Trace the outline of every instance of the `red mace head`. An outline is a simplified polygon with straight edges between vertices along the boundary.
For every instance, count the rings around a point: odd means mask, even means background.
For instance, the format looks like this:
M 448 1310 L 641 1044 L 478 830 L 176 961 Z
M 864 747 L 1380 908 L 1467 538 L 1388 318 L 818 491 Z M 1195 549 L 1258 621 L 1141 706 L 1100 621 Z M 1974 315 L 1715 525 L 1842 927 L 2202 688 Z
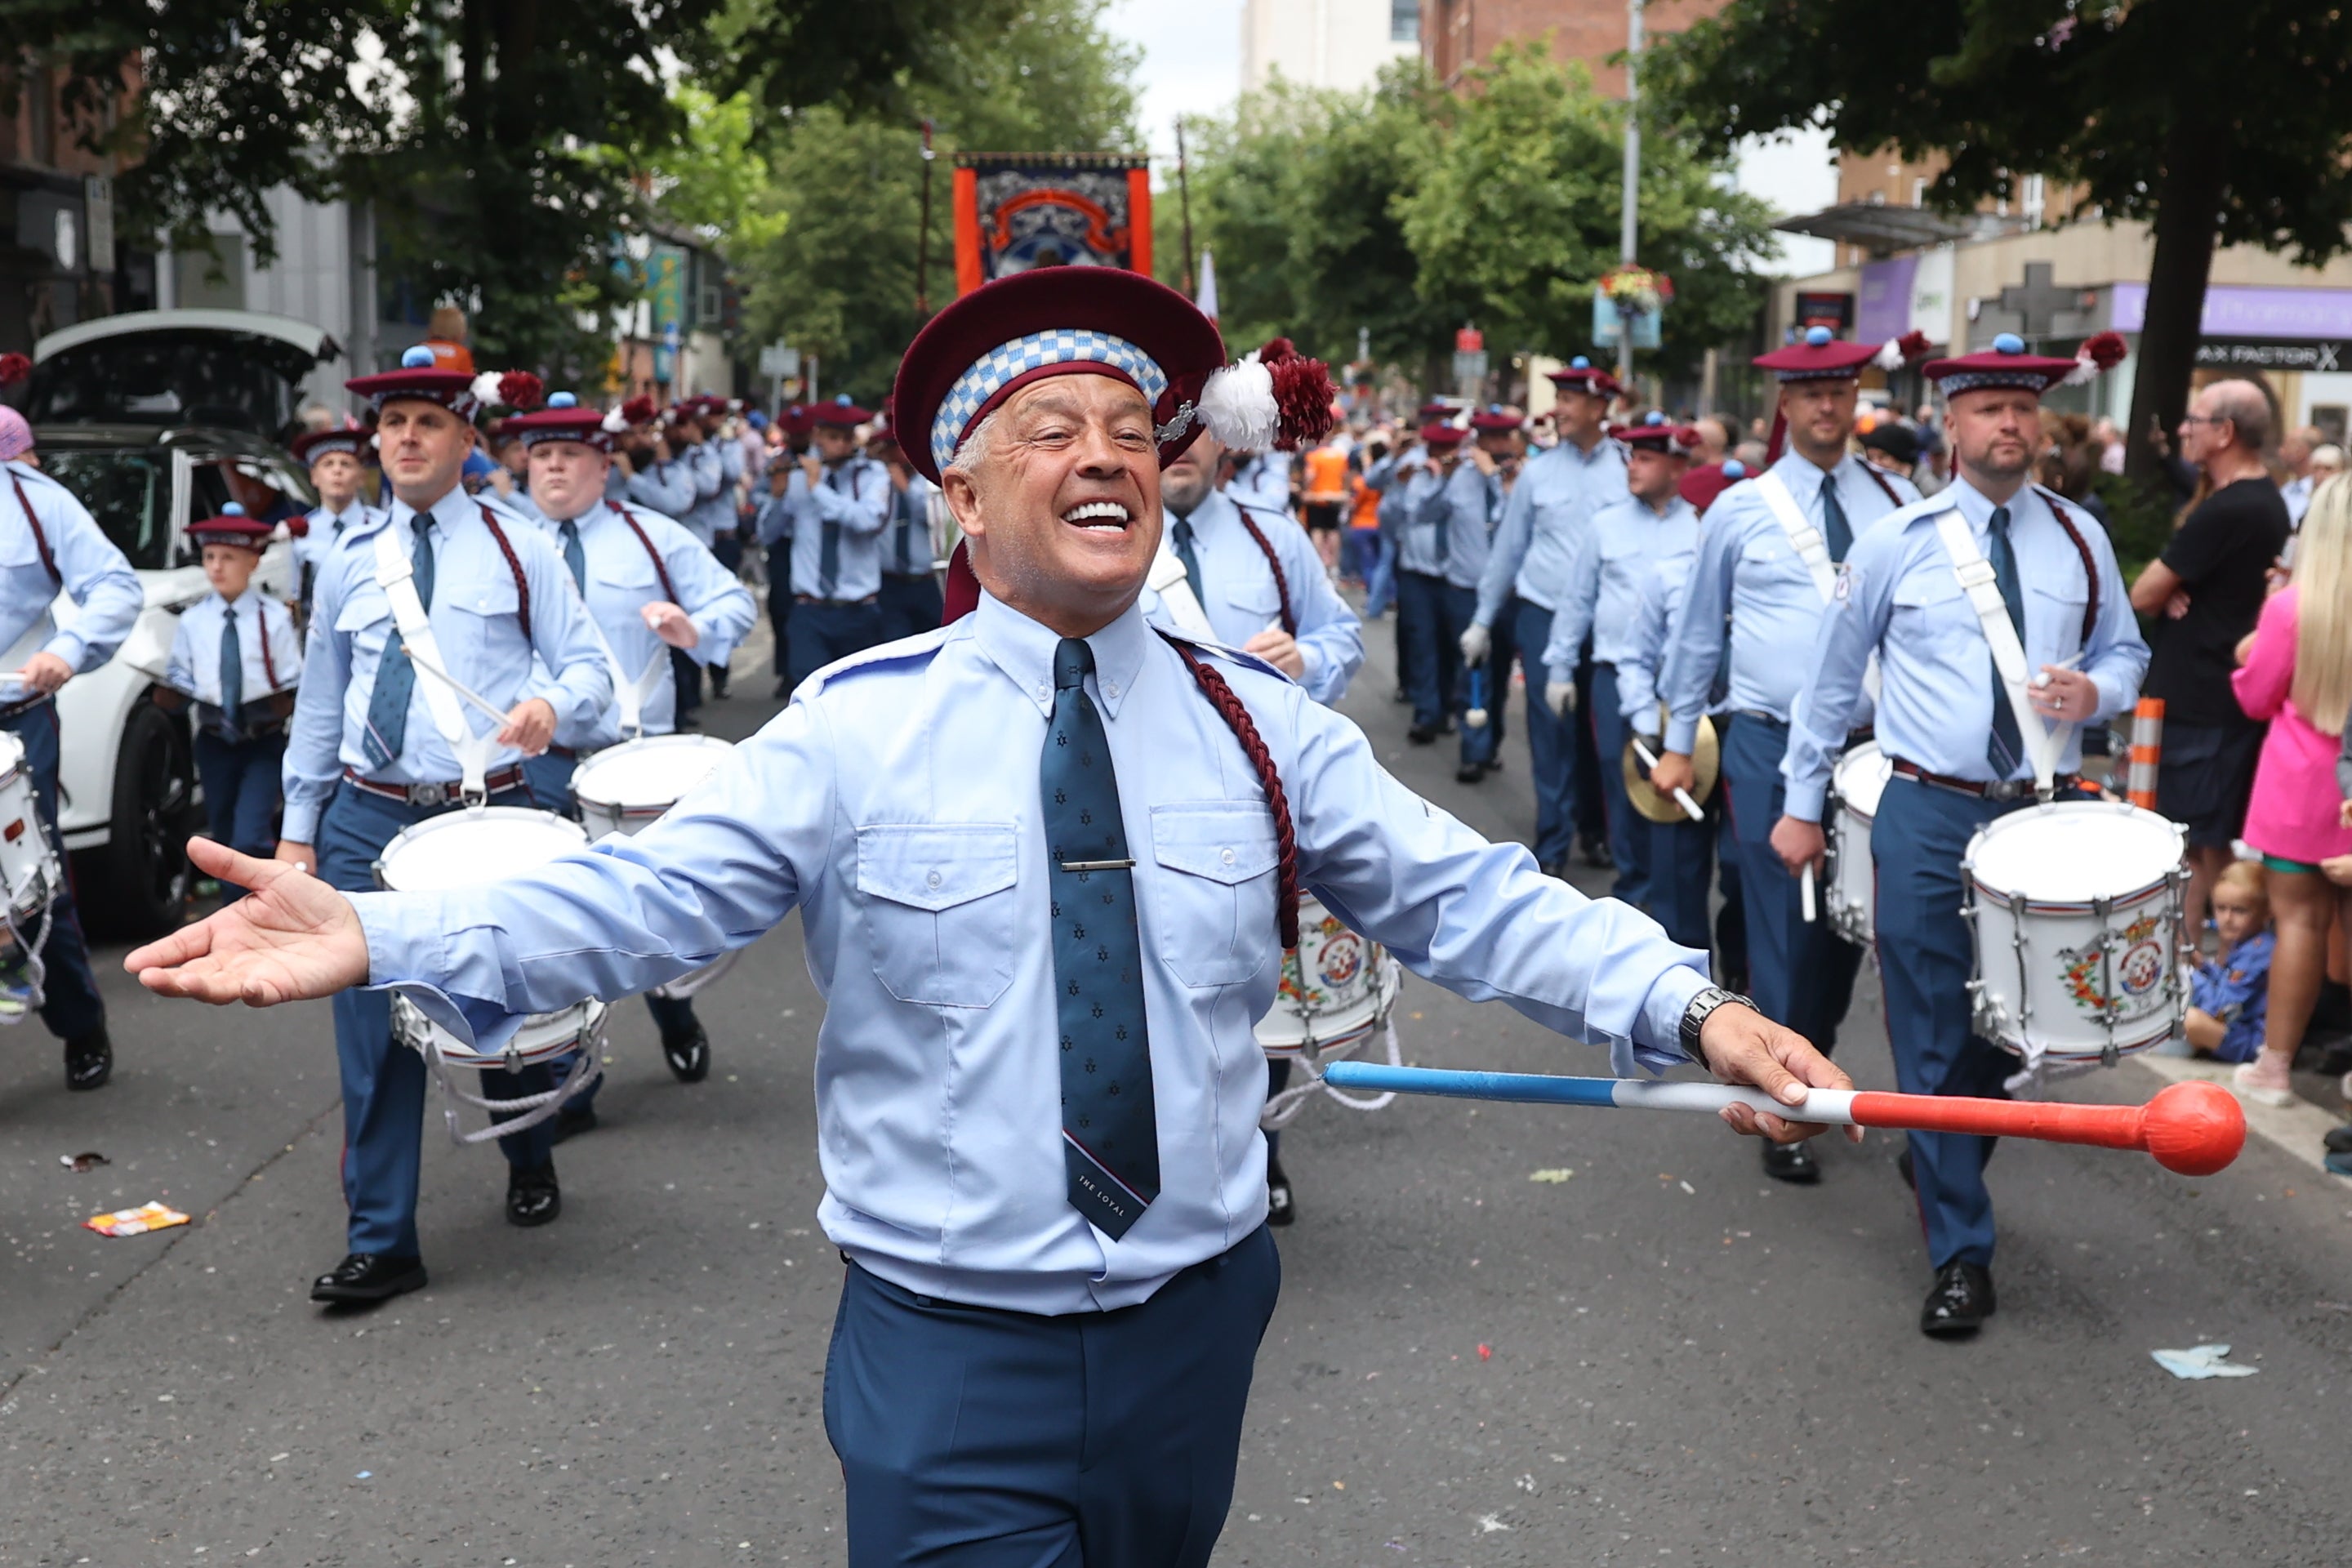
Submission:
M 2242 1150 L 2247 1134 L 2243 1110 L 2235 1097 L 2217 1084 L 2200 1079 L 2173 1083 L 2158 1092 L 2143 1110 L 2143 1127 L 2147 1150 L 2165 1168 L 2185 1175 L 2203 1176 L 2216 1173 L 2231 1163 Z

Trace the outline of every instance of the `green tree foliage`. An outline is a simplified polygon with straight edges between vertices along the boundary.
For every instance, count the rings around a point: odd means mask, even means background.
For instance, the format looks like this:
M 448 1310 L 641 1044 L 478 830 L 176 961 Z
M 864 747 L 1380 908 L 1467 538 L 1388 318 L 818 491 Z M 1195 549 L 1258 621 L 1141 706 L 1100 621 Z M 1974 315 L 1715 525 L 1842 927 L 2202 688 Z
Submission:
M 2083 212 L 2149 222 L 2156 240 L 2130 426 L 2133 472 L 2151 476 L 2150 422 L 2170 429 L 2183 412 L 2215 244 L 2252 243 L 2315 265 L 2347 248 L 2352 200 L 2352 14 L 2322 0 L 2239 0 L 2221 6 L 2168 0 L 1934 0 L 1905 7 L 1897 26 L 1871 0 L 1732 0 L 1718 14 L 1659 44 L 1647 79 L 1696 134 L 1715 146 L 1814 122 L 1827 125 L 1840 148 L 1948 158 L 1931 199 L 1954 211 L 2010 193 L 2015 177 L 2032 172 L 2082 191 Z
M 1197 240 L 1215 248 L 1222 318 L 1237 343 L 1280 330 L 1334 361 L 1353 358 L 1359 328 L 1370 329 L 1374 356 L 1433 374 L 1459 325 L 1480 326 L 1492 348 L 1565 355 L 1590 351 L 1592 289 L 1617 259 L 1623 105 L 1597 96 L 1580 65 L 1555 62 L 1538 47 L 1504 48 L 1456 96 L 1436 89 L 1417 60 L 1392 66 L 1368 93 L 1312 92 L 1281 84 L 1244 100 L 1233 120 L 1205 126 L 1192 180 Z M 1645 138 L 1641 195 L 1641 260 L 1672 276 L 1678 294 L 1667 314 L 1663 368 L 1676 373 L 1751 321 L 1762 291 L 1753 268 L 1769 253 L 1769 215 L 1760 203 L 1726 188 L 1724 166 L 1666 137 Z M 1173 247 L 1161 274 L 1175 275 Z
M 794 115 L 767 142 L 767 186 L 745 209 L 728 254 L 747 279 L 746 329 L 756 341 L 782 340 L 820 358 L 820 393 L 845 392 L 869 403 L 886 395 L 902 351 L 926 318 L 916 307 L 922 173 L 920 117 L 935 123 L 931 235 L 926 285 L 934 309 L 954 295 L 950 186 L 953 151 L 1118 151 L 1134 145 L 1134 57 L 1102 30 L 1103 0 L 1032 0 L 1003 19 L 998 31 L 954 43 L 936 61 L 942 85 L 908 89 L 905 115 L 859 115 L 828 108 Z

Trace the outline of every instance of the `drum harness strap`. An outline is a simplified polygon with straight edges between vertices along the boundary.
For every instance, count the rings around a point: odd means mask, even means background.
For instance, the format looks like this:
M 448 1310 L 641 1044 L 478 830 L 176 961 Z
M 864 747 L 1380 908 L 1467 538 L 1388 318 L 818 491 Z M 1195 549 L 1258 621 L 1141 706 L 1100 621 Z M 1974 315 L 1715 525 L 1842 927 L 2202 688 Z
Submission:
M 374 534 L 375 578 L 392 605 L 397 634 L 407 647 L 412 661 L 435 678 L 422 683 L 434 725 L 458 761 L 462 771 L 461 799 L 469 809 L 488 804 L 487 763 L 495 746 L 495 735 L 476 736 L 467 721 L 425 607 L 414 584 L 410 559 L 395 537 L 395 530 L 387 523 Z M 524 599 L 524 625 L 528 627 L 528 600 Z
M 1834 601 L 1837 567 L 1831 558 L 1823 533 L 1803 515 L 1786 482 L 1777 471 L 1769 468 L 1752 482 L 1787 536 L 1789 543 L 1809 573 L 1825 607 Z M 1880 672 L 1874 652 L 1865 667 L 1864 688 L 1874 705 L 1880 694 Z M 1884 478 L 1863 465 L 1895 505 L 1902 504 Z M 1822 482 L 1825 487 L 1834 483 L 1834 474 L 1824 472 Z
M 619 728 L 624 738 L 642 737 L 644 733 L 643 704 L 668 676 L 670 667 L 665 644 L 645 668 L 633 676 L 625 667 L 593 614 L 586 617 L 611 673 L 615 703 L 619 709 Z M 663 560 L 646 530 L 627 509 L 614 503 L 613 509 L 634 532 L 650 558 L 667 601 L 684 609 Z
M 1979 621 L 2034 773 L 2037 796 L 2045 804 L 2054 796 L 2054 763 L 2074 725 L 2068 721 L 2047 723 L 2032 707 L 2027 658 L 2000 591 L 1996 572 L 1976 544 L 1969 524 L 1957 506 L 1958 496 L 1948 488 L 1943 494 L 1951 499 L 1934 515 L 1937 529 L 1957 579 Z M 2097 611 L 2095 574 L 2085 573 L 2093 586 L 2085 617 L 2084 647 Z M 2074 532 L 2055 505 L 2051 509 L 2072 536 Z M 2075 535 L 2076 545 L 2087 554 L 2087 546 Z

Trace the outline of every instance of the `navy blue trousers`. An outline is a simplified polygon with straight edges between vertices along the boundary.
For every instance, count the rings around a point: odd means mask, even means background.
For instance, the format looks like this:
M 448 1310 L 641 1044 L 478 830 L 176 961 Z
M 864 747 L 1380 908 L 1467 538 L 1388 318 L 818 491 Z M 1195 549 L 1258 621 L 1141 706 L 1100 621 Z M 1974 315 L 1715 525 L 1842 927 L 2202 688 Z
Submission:
M 1595 664 L 1589 705 L 1608 843 L 1618 872 L 1612 890 L 1614 898 L 1647 908 L 1653 897 L 1649 864 L 1650 824 L 1633 810 L 1625 792 L 1622 761 L 1631 729 L 1619 710 L 1615 668 L 1611 664 Z
M 548 752 L 523 762 L 529 790 L 539 807 L 577 820 L 580 814 L 571 788 L 577 760 Z M 669 999 L 647 994 L 644 999 L 663 1037 L 690 1031 L 697 1024 L 691 998 Z M 600 1076 L 565 1101 L 567 1110 L 591 1110 L 604 1079 Z M 560 1082 L 572 1068 L 574 1058 L 568 1054 L 547 1064 L 554 1081 Z
M 791 543 L 789 537 L 767 547 L 765 555 L 768 578 L 767 605 L 773 637 L 772 661 L 780 682 L 788 680 L 790 663 L 788 630 L 794 601 L 791 584 Z
M 1898 1086 L 1904 1092 L 2006 1099 L 2003 1081 L 2017 1061 L 1974 1033 L 1968 984 L 1972 973 L 1973 951 L 1959 862 L 1977 827 L 2031 801 L 1996 803 L 1897 777 L 1889 781 L 1873 826 L 1877 948 Z M 1983 1173 L 1997 1140 L 1971 1134 L 1909 1133 L 1917 1200 L 1932 1267 L 1958 1260 L 1989 1267 L 1996 1242 L 1992 1204 Z
M 880 641 L 893 641 L 939 628 L 944 615 L 943 594 L 935 577 L 929 574 L 904 575 L 887 573 L 882 575 L 877 602 L 882 626 Z
M 69 868 L 57 891 L 42 955 L 46 966 L 45 1004 L 40 1013 L 46 1028 L 61 1039 L 73 1039 L 104 1026 L 105 1016 L 79 920 Z M 42 826 L 64 859 L 58 822 L 60 730 L 55 701 L 49 701 L 0 721 L 0 728 L 16 735 L 26 749 L 26 764 L 33 784 L 37 811 Z
M 1761 1012 L 1810 1039 L 1826 1054 L 1834 1049 L 1837 1029 L 1847 1015 L 1864 950 L 1839 938 L 1824 918 L 1809 924 L 1802 920 L 1801 888 L 1769 845 L 1769 833 L 1784 813 L 1785 793 L 1780 768 L 1788 740 L 1787 724 L 1744 713 L 1731 717 L 1722 735 L 1722 764 L 1745 912 L 1752 994 Z
M 883 625 L 878 601 L 862 604 L 794 603 L 789 631 L 790 682 L 795 689 L 814 672 L 836 660 L 862 651 L 884 640 Z
M 415 1221 L 428 1071 L 421 1055 L 393 1037 L 390 993 L 350 988 L 335 995 L 332 1004 L 345 1133 L 341 1172 L 347 1205 L 349 1249 L 355 1252 L 415 1257 L 420 1251 Z M 373 864 L 383 848 L 406 826 L 460 806 L 422 808 L 362 792 L 344 782 L 330 803 L 320 826 L 317 849 L 320 878 L 342 891 L 376 891 Z M 510 1100 L 554 1088 L 551 1068 L 541 1062 L 511 1073 L 499 1068 L 479 1072 L 484 1097 Z M 552 1124 L 543 1121 L 521 1133 L 498 1140 L 511 1166 L 533 1170 L 549 1163 Z M 526 788 L 493 795 L 490 805 L 529 806 L 532 797 Z
M 829 1352 L 824 1386 L 825 1429 L 845 1471 L 850 1568 L 1199 1568 L 1207 1563 L 1232 1500 L 1241 1427 L 1255 1355 L 1278 1293 L 1281 1265 L 1269 1232 L 1263 1226 L 1226 1253 L 1181 1272 L 1145 1303 L 1115 1310 L 1047 1317 L 961 1305 L 914 1294 L 853 1265 L 849 1267 Z
M 1514 647 L 1524 671 L 1527 691 L 1525 720 L 1537 814 L 1533 850 L 1539 865 L 1551 868 L 1566 858 L 1574 846 L 1577 818 L 1576 757 L 1581 724 L 1576 715 L 1555 715 L 1544 696 L 1549 677 L 1541 661 L 1550 636 L 1553 613 L 1532 601 L 1515 597 L 1497 619 L 1512 626 Z M 1495 668 L 1507 678 L 1508 661 L 1498 657 Z
M 1397 575 L 1398 633 L 1402 667 L 1402 684 L 1412 704 L 1414 726 L 1433 731 L 1442 725 L 1455 689 L 1460 660 L 1457 640 L 1448 635 L 1450 586 L 1441 575 L 1402 569 Z
M 205 798 L 208 837 L 244 854 L 266 860 L 274 855 L 285 739 L 283 732 L 264 738 L 233 742 L 201 729 L 194 734 L 194 759 Z M 223 881 L 220 895 L 224 907 L 242 897 L 247 889 Z
M 1720 789 L 1705 803 L 1706 822 L 1693 822 L 1685 816 L 1665 823 L 1649 823 L 1651 910 L 1675 943 L 1715 952 L 1713 973 L 1718 984 L 1734 986 L 1748 971 L 1740 873 Z M 1710 897 L 1719 856 L 1724 905 L 1711 923 Z
M 1487 723 L 1474 727 L 1468 721 L 1474 681 L 1474 668 L 1461 662 L 1458 668 L 1454 708 L 1460 729 L 1460 760 L 1463 766 L 1482 765 L 1496 757 L 1506 732 L 1505 712 L 1510 690 L 1509 673 L 1516 652 L 1514 626 L 1501 616 L 1490 632 L 1490 653 L 1475 670 Z M 1460 639 L 1475 619 L 1477 591 L 1449 583 L 1446 586 L 1447 603 L 1446 634 L 1458 653 Z M 1535 704 L 1540 704 L 1540 688 L 1535 687 Z

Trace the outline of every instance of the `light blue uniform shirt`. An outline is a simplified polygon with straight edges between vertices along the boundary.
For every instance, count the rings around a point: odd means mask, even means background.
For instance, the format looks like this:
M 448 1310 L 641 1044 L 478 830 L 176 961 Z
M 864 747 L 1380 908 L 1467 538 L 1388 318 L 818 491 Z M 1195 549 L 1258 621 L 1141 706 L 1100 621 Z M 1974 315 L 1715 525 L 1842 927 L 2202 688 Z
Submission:
M 1699 528 L 1696 511 L 1678 495 L 1672 496 L 1662 511 L 1630 495 L 1601 510 L 1576 541 L 1543 659 L 1553 681 L 1566 681 L 1573 673 L 1584 637 L 1591 633 L 1595 664 L 1618 664 L 1634 650 L 1635 616 L 1651 565 L 1661 558 L 1694 550 Z
M 1621 714 L 1642 734 L 1654 736 L 1660 732 L 1656 677 L 1673 628 L 1685 601 L 1696 552 L 1679 551 L 1654 561 L 1640 581 L 1633 625 L 1624 654 L 1616 661 L 1616 682 Z
M 656 659 L 667 670 L 669 647 L 645 624 L 642 607 L 668 596 L 654 562 L 655 552 L 699 637 L 688 657 L 706 666 L 723 666 L 755 618 L 755 606 L 748 591 L 690 531 L 671 519 L 632 507 L 628 513 L 646 535 L 643 541 L 614 507 L 601 500 L 575 521 L 586 564 L 585 604 L 624 671 L 614 678 L 634 679 Z M 595 750 L 621 740 L 619 707 L 614 703 L 588 719 L 559 723 L 555 743 L 578 751 Z M 645 734 L 667 734 L 675 729 L 676 681 L 657 679 L 645 699 L 640 715 Z M 563 554 L 561 521 L 544 521 L 541 525 L 560 563 Z
M 861 455 L 853 455 L 839 463 L 825 467 L 820 483 L 812 489 L 804 472 L 793 472 L 784 500 L 792 519 L 792 586 L 794 594 L 839 600 L 861 600 L 879 594 L 881 563 L 881 535 L 896 494 L 884 464 Z M 837 524 L 836 574 L 829 593 L 822 584 L 823 547 L 828 523 Z
M 1574 545 L 1599 510 L 1626 497 L 1624 457 L 1620 444 L 1603 437 L 1589 451 L 1565 440 L 1529 457 L 1510 493 L 1479 588 L 1475 622 L 1491 628 L 1512 594 L 1549 610 L 1558 609 Z
M 696 471 L 688 455 L 679 455 L 666 462 L 655 462 L 627 477 L 625 492 L 629 500 L 666 516 L 683 517 L 696 505 L 699 494 Z
M 518 616 L 520 595 L 509 564 L 483 521 L 483 503 L 458 488 L 435 503 L 435 593 L 427 613 L 448 673 L 503 711 L 530 695 L 546 698 L 560 725 L 590 720 L 612 700 L 609 675 L 582 601 L 542 526 L 508 514 L 499 520 L 529 585 L 532 626 L 527 640 Z M 375 535 L 392 528 L 404 560 L 414 554 L 413 510 L 397 500 L 385 520 L 365 530 L 350 529 L 318 581 L 300 690 L 284 764 L 285 839 L 313 845 L 320 817 L 345 767 L 384 783 L 457 782 L 463 771 L 432 720 L 425 686 L 436 677 L 417 667 L 401 754 L 384 769 L 375 770 L 361 746 L 379 661 L 396 631 L 389 599 L 376 580 Z M 519 761 L 520 751 L 499 747 L 487 766 L 495 773 Z M 492 732 L 489 720 L 467 705 L 466 720 L 476 733 Z M 552 678 L 533 683 L 534 658 Z
M 1297 629 L 1295 635 L 1304 663 L 1302 684 L 1315 700 L 1328 704 L 1339 700 L 1364 657 L 1360 623 L 1329 581 L 1313 543 L 1302 528 L 1286 515 L 1258 511 L 1252 518 L 1278 557 Z M 1195 554 L 1203 579 L 1201 605 L 1220 641 L 1238 648 L 1257 634 L 1281 626 L 1281 601 L 1266 557 L 1244 525 L 1240 510 L 1226 493 L 1212 493 L 1191 516 Z M 1158 615 L 1158 595 L 1145 589 L 1145 611 L 1174 631 L 1175 623 Z M 1171 512 L 1165 524 L 1171 531 L 1179 520 Z
M 145 589 L 123 553 L 109 540 L 81 502 L 65 487 L 27 464 L 8 461 L 0 482 L 0 645 L 15 670 L 34 652 L 48 652 L 79 675 L 106 663 L 131 633 L 145 605 Z M 20 700 L 32 694 L 19 684 L 0 684 L 0 703 Z M 61 590 L 78 609 L 60 623 L 52 612 Z M 54 577 L 44 562 L 33 523 L 37 522 L 58 570 Z M 26 520 L 18 504 L 20 492 L 35 516 Z
M 927 577 L 934 574 L 936 560 L 931 521 L 933 501 L 941 495 L 940 487 L 919 474 L 910 474 L 905 490 L 893 489 L 884 532 L 882 569 L 886 574 Z
M 238 624 L 242 703 L 252 703 L 271 693 L 297 688 L 302 673 L 302 642 L 287 605 L 262 593 L 257 583 L 251 583 L 233 605 Z M 182 613 L 166 665 L 165 684 L 202 702 L 221 706 L 221 645 L 231 604 L 216 590 Z
M 308 531 L 291 541 L 291 550 L 296 566 L 299 590 L 303 584 L 312 584 L 345 532 L 355 527 L 363 528 L 380 520 L 383 512 L 356 499 L 339 513 L 322 505 L 307 513 Z
M 677 515 L 683 527 L 707 547 L 719 533 L 734 531 L 738 525 L 734 487 L 741 473 L 741 455 L 740 446 L 713 437 L 693 447 L 688 459 L 694 476 L 697 500 L 689 510 Z
M 791 538 L 793 531 L 792 510 L 787 503 L 788 498 L 762 489 L 756 501 L 753 524 L 756 540 L 764 547 L 772 547 Z
M 1499 477 L 1482 474 L 1465 455 L 1444 477 L 1425 462 L 1405 480 L 1399 501 L 1402 532 L 1399 568 L 1443 577 L 1454 587 L 1475 588 L 1487 560 L 1494 525 L 1504 506 Z M 1444 559 L 1438 555 L 1438 522 L 1446 521 Z M 1399 496 L 1393 486 L 1386 495 Z
M 1878 651 L 1881 673 L 1875 737 L 1885 754 L 1946 776 L 1995 783 L 1987 756 L 1998 692 L 1983 626 L 1962 590 L 1935 523 L 1937 513 L 1957 503 L 1981 552 L 1989 552 L 1991 502 L 1962 479 L 1935 498 L 1904 508 L 1855 542 L 1818 640 L 1782 766 L 1789 816 L 1817 823 L 1835 754 L 1844 746 L 1870 653 Z M 2024 602 L 2023 646 L 2029 675 L 2081 653 L 2081 668 L 2098 686 L 2097 723 L 2133 705 L 2148 660 L 2106 533 L 2087 514 L 2069 507 L 2069 515 L 2097 568 L 2099 612 L 2086 647 L 2080 633 L 2091 586 L 2081 559 L 2042 492 L 2029 487 L 2010 500 L 2010 531 Z M 2079 768 L 2080 728 L 2069 735 L 2056 770 Z M 2031 764 L 2022 759 L 2010 778 L 2032 779 Z
M 1821 591 L 1754 482 L 1740 482 L 1722 491 L 1705 515 L 1691 593 L 1693 605 L 1709 606 L 1711 615 L 1695 610 L 1680 623 L 1661 679 L 1662 694 L 1674 711 L 1664 740 L 1668 749 L 1687 755 L 1695 742 L 1697 720 L 1723 679 L 1727 648 L 1729 667 L 1726 704 L 1730 710 L 1767 714 L 1784 722 L 1811 668 L 1824 612 Z M 1792 450 L 1773 465 L 1805 519 L 1822 528 L 1823 482 L 1832 483 L 1856 541 L 1899 507 L 1918 500 L 1918 492 L 1899 476 L 1875 474 L 1850 455 L 1827 472 Z
M 1223 493 L 1236 503 L 1289 515 L 1291 501 L 1291 475 L 1295 454 L 1275 451 L 1257 452 L 1235 468 L 1234 475 L 1223 488 Z
M 1253 1234 L 1265 1215 L 1263 1054 L 1251 1030 L 1276 994 L 1276 844 L 1265 795 L 1232 732 L 1137 606 L 1093 636 L 1089 692 L 1103 718 L 1132 853 L 1160 1148 L 1160 1194 L 1121 1240 L 1096 1231 L 1066 1198 L 1049 885 L 1037 767 L 1054 703 L 1055 632 L 986 596 L 973 616 L 832 667 L 658 822 L 519 878 L 442 893 L 357 895 L 374 985 L 403 984 L 436 1018 L 494 1051 L 527 1014 L 642 991 L 751 942 L 800 908 L 809 967 L 826 1000 L 814 1074 L 825 1235 L 859 1264 L 907 1289 L 960 1302 L 1051 1315 L 1122 1308 Z M 1250 710 L 1286 784 L 1301 879 L 1341 919 L 1420 973 L 1474 999 L 1499 998 L 1545 1026 L 1608 1046 L 1618 1072 L 1679 1064 L 1678 1024 L 1706 979 L 1704 954 L 1675 947 L 1646 915 L 1542 876 L 1524 847 L 1490 844 L 1383 773 L 1361 731 L 1254 658 L 1205 651 Z

